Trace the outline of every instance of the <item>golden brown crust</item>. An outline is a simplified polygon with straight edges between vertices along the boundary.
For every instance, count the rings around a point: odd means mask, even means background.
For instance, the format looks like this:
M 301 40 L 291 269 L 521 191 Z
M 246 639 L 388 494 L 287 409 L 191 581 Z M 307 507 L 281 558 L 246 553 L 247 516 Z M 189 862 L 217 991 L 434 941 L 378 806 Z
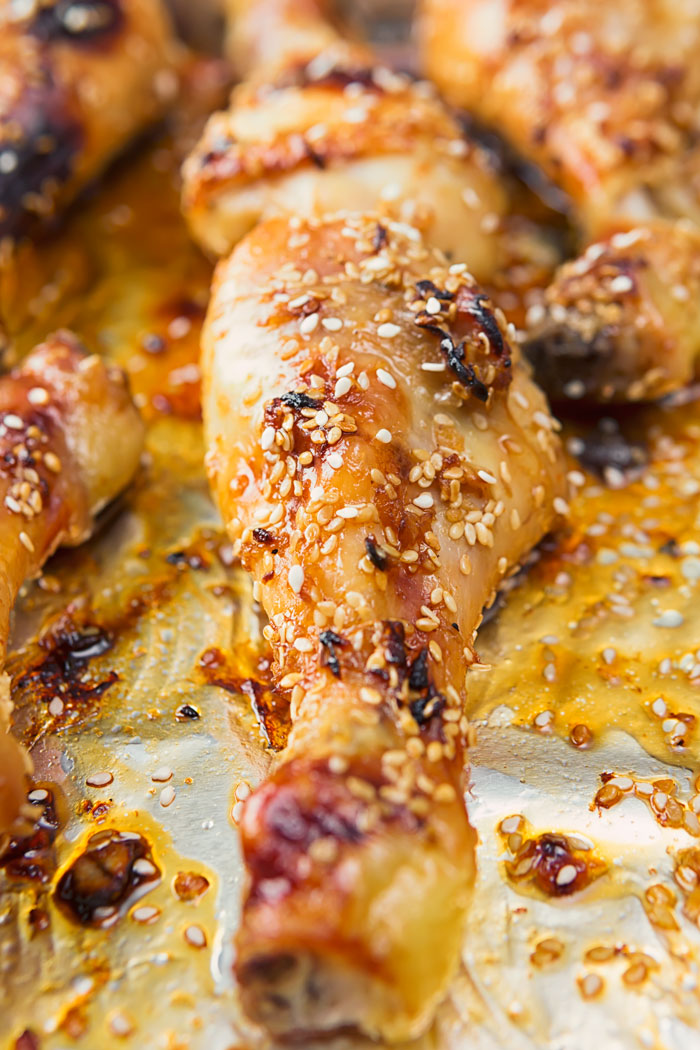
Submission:
M 0 380 L 0 670 L 4 662 L 11 612 L 16 595 L 24 580 L 37 574 L 44 562 L 59 545 L 81 542 L 92 529 L 94 514 L 130 480 L 138 466 L 143 436 L 142 424 L 127 391 L 123 373 L 88 355 L 73 336 L 65 332 L 54 335 L 28 357 L 21 367 Z M 10 705 L 8 676 L 2 674 L 0 686 L 0 837 L 20 814 L 25 792 L 26 758 L 8 732 Z
M 248 801 L 241 826 L 249 881 L 237 947 L 237 967 L 247 1011 L 272 1030 L 296 1034 L 351 1024 L 390 1038 L 407 1038 L 425 1027 L 457 964 L 473 862 L 473 836 L 461 797 L 467 724 L 462 715 L 466 670 L 474 660 L 472 636 L 499 581 L 565 508 L 562 454 L 546 404 L 509 342 L 504 320 L 462 266 L 451 267 L 410 228 L 367 216 L 305 221 L 279 218 L 258 226 L 218 270 L 204 337 L 204 411 L 209 443 L 208 468 L 225 522 L 270 621 L 264 632 L 273 648 L 275 682 L 290 698 L 293 729 L 271 777 Z
M 435 244 L 456 258 L 466 252 L 470 266 L 480 279 L 487 279 L 502 261 L 498 243 L 499 229 L 507 210 L 507 195 L 485 151 L 466 140 L 458 123 L 428 85 L 379 67 L 340 64 L 324 53 L 308 63 L 288 67 L 272 83 L 243 85 L 235 91 L 228 111 L 213 115 L 196 150 L 185 164 L 183 202 L 186 217 L 198 241 L 213 254 L 224 254 L 260 219 L 280 211 L 312 216 L 344 210 L 360 211 L 380 205 L 389 216 L 418 225 Z
M 174 64 L 178 54 L 162 0 L 83 0 L 68 5 L 57 0 L 39 5 L 15 5 L 9 0 L 2 0 L 0 14 L 0 237 L 15 237 L 54 217 L 128 142 L 162 114 L 175 92 Z
M 553 398 L 601 401 L 638 401 L 658 398 L 691 382 L 697 376 L 700 351 L 700 232 L 686 224 L 662 221 L 620 232 L 590 245 L 580 258 L 562 265 L 543 302 L 529 310 L 526 351 L 534 363 L 538 377 Z
M 537 164 L 569 195 L 582 222 L 590 234 L 605 230 L 613 216 L 644 217 L 647 189 L 662 186 L 674 172 L 678 159 L 697 137 L 700 76 L 695 59 L 700 33 L 696 12 L 690 5 L 666 0 L 626 0 L 607 6 L 592 0 L 501 0 L 423 0 L 419 34 L 427 71 L 450 101 L 465 107 L 502 133 L 524 156 Z

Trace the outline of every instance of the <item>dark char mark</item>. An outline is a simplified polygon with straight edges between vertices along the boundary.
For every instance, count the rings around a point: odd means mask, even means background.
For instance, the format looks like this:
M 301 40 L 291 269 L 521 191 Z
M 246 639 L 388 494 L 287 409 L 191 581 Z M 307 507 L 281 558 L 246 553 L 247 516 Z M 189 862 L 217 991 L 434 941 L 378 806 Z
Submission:
M 113 35 L 123 26 L 124 18 L 120 0 L 58 0 L 47 6 L 41 6 L 28 26 L 29 32 L 43 43 L 52 43 L 60 41 L 84 44 L 101 43 Z
M 333 675 L 337 678 L 341 678 L 341 670 L 339 660 L 336 651 L 336 647 L 346 647 L 347 641 L 336 633 L 331 630 L 325 630 L 320 633 L 319 639 L 323 648 L 321 661 L 323 666 L 327 666 Z
M 20 99 L 10 116 L 13 124 L 20 130 L 17 138 L 0 140 L 0 237 L 16 237 L 24 233 L 38 220 L 38 209 L 32 205 L 32 198 L 46 199 L 45 187 L 47 183 L 58 188 L 71 178 L 75 158 L 82 145 L 83 138 L 80 126 L 70 115 L 67 100 L 61 91 L 53 85 L 48 74 L 45 83 L 35 87 L 25 86 Z
M 307 394 L 299 392 L 289 392 L 282 395 L 279 400 L 288 407 L 295 410 L 308 409 L 318 410 L 321 406 L 321 402 L 308 396 Z

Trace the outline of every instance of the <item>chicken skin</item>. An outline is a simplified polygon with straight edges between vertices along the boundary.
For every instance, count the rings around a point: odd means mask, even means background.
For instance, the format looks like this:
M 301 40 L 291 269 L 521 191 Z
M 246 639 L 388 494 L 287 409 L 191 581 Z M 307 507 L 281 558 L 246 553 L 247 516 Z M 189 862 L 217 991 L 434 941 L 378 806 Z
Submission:
M 566 509 L 565 467 L 554 420 L 514 346 L 504 319 L 465 269 L 427 246 L 416 229 L 373 216 L 342 216 L 320 220 L 280 217 L 259 224 L 218 269 L 203 337 L 204 408 L 208 472 L 224 521 L 269 622 L 264 632 L 273 650 L 275 685 L 290 698 L 292 729 L 270 775 L 245 804 L 241 827 L 248 882 L 237 941 L 237 974 L 248 1014 L 274 1033 L 296 1036 L 352 1025 L 392 1041 L 412 1037 L 427 1026 L 457 967 L 474 867 L 474 836 L 464 805 L 466 722 L 463 712 L 468 667 L 476 661 L 473 635 L 500 582 Z
M 574 219 L 588 247 L 582 257 L 561 267 L 547 291 L 543 307 L 533 310 L 526 348 L 537 364 L 538 376 L 553 397 L 622 402 L 656 399 L 696 379 L 700 368 L 700 329 L 697 314 L 700 200 L 697 183 L 700 79 L 695 58 L 700 37 L 698 7 L 692 0 L 628 0 L 606 7 L 589 0 L 507 0 L 495 4 L 480 0 L 424 0 L 420 25 L 426 68 L 449 99 L 465 106 L 507 138 L 526 159 L 539 166 L 568 195 Z
M 38 573 L 45 561 L 60 545 L 78 545 L 90 535 L 95 515 L 129 483 L 137 468 L 144 438 L 140 417 L 129 396 L 123 374 L 94 356 L 88 356 L 70 333 L 60 331 L 32 353 L 17 370 L 0 379 L 0 485 L 0 663 L 4 664 L 12 608 L 21 584 Z M 11 706 L 8 675 L 0 675 L 0 842 L 23 811 L 26 794 L 25 772 L 29 769 L 29 759 L 8 731 Z
M 52 0 L 40 3 L 18 4 L 10 0 L 0 0 L 0 238 L 15 238 L 53 219 L 130 141 L 163 113 L 177 87 L 173 69 L 178 52 L 162 0 Z
M 513 246 L 505 232 L 509 196 L 488 152 L 465 138 L 462 128 L 430 86 L 377 65 L 368 49 L 343 41 L 314 0 L 294 4 L 287 0 L 231 0 L 232 51 L 250 79 L 234 90 L 229 108 L 212 116 L 196 149 L 184 166 L 183 209 L 194 236 L 211 255 L 225 255 L 257 221 L 277 212 L 318 217 L 328 213 L 382 209 L 386 216 L 418 226 L 430 241 L 456 260 L 465 258 L 476 278 L 487 281 L 506 260 Z

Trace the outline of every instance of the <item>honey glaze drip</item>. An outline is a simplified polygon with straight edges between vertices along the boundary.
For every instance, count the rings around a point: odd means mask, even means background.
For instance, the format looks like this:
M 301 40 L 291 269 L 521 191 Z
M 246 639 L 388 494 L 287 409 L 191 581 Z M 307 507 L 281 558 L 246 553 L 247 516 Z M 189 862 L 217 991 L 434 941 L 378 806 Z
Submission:
M 593 853 L 588 842 L 575 836 L 569 836 L 559 833 L 547 832 L 536 835 L 528 835 L 527 826 L 523 817 L 518 815 L 504 818 L 498 829 L 511 853 L 505 863 L 505 870 L 508 877 L 514 884 L 528 883 L 549 897 L 562 897 L 581 891 L 605 873 L 608 865 Z
M 54 843 L 61 824 L 58 808 L 56 788 L 52 786 L 41 786 L 37 785 L 29 793 L 27 799 L 29 805 L 36 807 L 36 817 L 33 829 L 26 835 L 12 837 L 4 850 L 0 854 L 0 868 L 4 869 L 6 876 L 13 881 L 31 881 L 41 884 L 49 883 L 56 868 Z
M 55 902 L 68 918 L 87 926 L 104 927 L 113 925 L 137 899 L 157 885 L 162 873 L 153 860 L 150 846 L 146 839 L 138 833 L 107 829 L 91 836 L 83 853 L 71 862 L 58 881 L 54 895 Z

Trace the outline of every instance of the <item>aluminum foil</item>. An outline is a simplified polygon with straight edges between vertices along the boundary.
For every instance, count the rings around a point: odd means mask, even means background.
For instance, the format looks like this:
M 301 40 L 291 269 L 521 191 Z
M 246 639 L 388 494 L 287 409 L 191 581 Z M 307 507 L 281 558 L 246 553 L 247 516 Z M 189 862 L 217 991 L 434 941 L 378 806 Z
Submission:
M 232 562 L 203 474 L 196 349 L 211 268 L 190 243 L 177 207 L 178 144 L 164 140 L 133 156 L 76 215 L 48 251 L 28 252 L 18 277 L 17 346 L 20 355 L 54 325 L 69 324 L 94 348 L 125 366 L 150 428 L 142 473 L 85 548 L 58 554 L 18 602 L 10 658 L 18 734 L 32 746 L 38 793 L 55 795 L 59 830 L 35 841 L 33 864 L 6 866 L 0 877 L 0 1045 L 11 1050 L 140 1047 L 168 1050 L 258 1050 L 270 1044 L 240 1016 L 231 966 L 243 875 L 235 823 L 240 799 L 265 773 L 277 721 L 259 716 L 264 703 L 265 654 L 247 580 Z M 580 489 L 569 530 L 543 544 L 479 634 L 483 666 L 472 673 L 471 714 L 476 730 L 467 803 L 479 835 L 478 871 L 460 973 L 430 1032 L 409 1050 L 676 1050 L 700 1047 L 699 951 L 693 849 L 700 848 L 697 796 L 700 647 L 700 407 L 664 405 L 633 420 L 630 433 L 594 437 L 599 478 L 571 458 Z M 160 876 L 98 928 L 79 922 L 57 903 L 57 886 L 92 836 L 108 829 L 143 836 Z M 587 875 L 567 884 L 569 853 L 554 854 L 550 892 L 544 891 L 528 858 L 555 834 Z M 641 434 L 648 461 L 625 472 L 599 465 L 609 440 L 629 450 Z M 587 457 L 589 429 L 566 428 L 573 452 Z M 347 1034 L 322 1044 L 329 1050 L 357 1050 L 370 1044 Z M 199 876 L 200 897 L 183 901 L 181 872 Z

